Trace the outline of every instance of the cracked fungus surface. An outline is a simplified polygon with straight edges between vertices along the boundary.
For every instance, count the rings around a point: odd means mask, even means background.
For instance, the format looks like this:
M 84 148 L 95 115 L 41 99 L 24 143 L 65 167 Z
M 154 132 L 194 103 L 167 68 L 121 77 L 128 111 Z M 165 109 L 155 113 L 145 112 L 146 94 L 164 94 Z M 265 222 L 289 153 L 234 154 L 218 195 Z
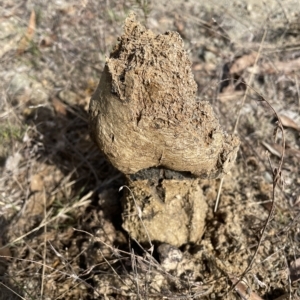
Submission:
M 230 136 L 223 132 L 209 103 L 202 101 L 196 101 L 196 94 L 197 86 L 192 73 L 189 59 L 185 51 L 182 39 L 177 32 L 169 32 L 157 35 L 136 22 L 134 15 L 130 15 L 126 20 L 123 34 L 108 59 L 97 90 L 91 99 L 90 110 L 90 116 L 92 135 L 100 148 L 115 167 L 125 174 L 133 174 L 143 169 L 159 166 L 178 171 L 185 171 L 197 176 L 213 178 L 229 170 L 235 158 L 239 142 L 237 138 Z

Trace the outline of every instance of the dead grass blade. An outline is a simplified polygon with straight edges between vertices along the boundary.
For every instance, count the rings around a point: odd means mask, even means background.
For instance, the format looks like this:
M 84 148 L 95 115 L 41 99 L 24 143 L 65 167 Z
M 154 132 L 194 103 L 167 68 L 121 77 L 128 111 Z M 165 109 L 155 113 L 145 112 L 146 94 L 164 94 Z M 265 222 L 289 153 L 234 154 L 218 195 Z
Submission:
M 8 286 L 2 282 L 0 280 L 0 285 L 2 285 L 5 289 L 9 289 L 8 290 L 19 298 L 25 300 L 27 299 L 25 298 L 24 298 L 19 294 Z
M 18 47 L 17 53 L 20 54 L 24 53 L 29 47 L 35 33 L 36 27 L 36 15 L 34 10 L 32 10 L 29 21 L 26 33 L 20 41 Z
M 44 243 L 43 248 L 44 246 L 43 253 L 43 261 L 42 276 L 41 289 L 40 294 L 42 298 L 43 296 L 44 290 L 45 272 L 46 259 L 47 251 L 47 225 L 45 225 L 44 228 Z M 44 208 L 44 218 L 46 218 L 47 214 L 46 196 L 46 192 L 44 188 L 43 192 Z
M 257 71 L 262 74 L 272 74 L 283 73 L 287 75 L 299 71 L 300 67 L 300 58 L 298 58 L 296 59 L 284 62 L 277 61 L 277 62 L 270 64 L 271 63 L 266 63 L 259 67 Z
M 276 145 L 272 146 L 269 144 L 263 141 L 261 142 L 264 147 L 272 154 L 280 158 L 281 157 L 281 153 L 278 151 L 277 150 L 275 147 L 275 146 Z
M 257 58 L 260 55 L 255 51 L 251 53 L 247 55 L 243 55 L 243 56 L 235 60 L 231 67 L 230 68 L 230 73 L 233 74 L 242 72 L 242 71 L 251 66 L 256 64 Z
M 254 79 L 254 73 L 252 72 L 250 76 L 249 83 L 247 84 L 247 88 L 242 101 L 240 110 L 239 111 L 234 128 L 233 133 L 236 134 L 237 132 L 237 128 L 239 121 L 241 113 L 242 107 L 244 106 L 246 99 L 248 95 Z M 261 41 L 259 50 L 256 56 L 254 64 L 254 68 L 256 66 L 263 48 L 264 41 L 267 34 L 267 30 L 265 30 Z
M 244 106 L 245 102 L 250 90 L 250 86 L 251 86 L 254 79 L 254 73 L 251 73 L 251 74 L 248 85 L 241 104 L 236 121 L 233 132 L 233 134 L 237 134 L 237 128 L 241 114 L 242 108 Z M 263 46 L 264 41 L 267 33 L 267 30 L 265 30 L 261 42 L 259 50 L 255 57 L 254 66 L 256 66 L 260 56 Z M 217 199 L 216 197 L 214 212 L 215 214 L 218 208 L 220 196 L 223 184 L 223 178 L 222 178 L 219 185 Z
M 285 156 L 285 137 L 283 125 L 279 116 L 275 109 L 272 106 L 260 93 L 258 93 L 263 101 L 267 103 L 268 106 L 276 117 L 278 119 L 277 128 L 282 132 L 282 137 L 280 159 L 277 167 L 273 167 L 273 166 L 271 161 L 269 157 L 269 163 L 272 170 L 273 179 L 272 190 L 272 205 L 268 215 L 267 219 L 261 232 L 261 236 L 260 237 L 254 253 L 250 261 L 250 262 L 238 281 L 232 286 L 228 293 L 234 289 L 242 280 L 246 274 L 250 271 L 253 265 L 258 252 L 263 240 L 266 230 L 267 226 L 269 223 L 273 215 L 275 207 L 275 198 L 276 200 L 275 193 L 276 187 L 282 182 L 281 173 L 283 165 L 283 161 Z
M 47 225 L 53 222 L 59 218 L 64 216 L 69 212 L 77 208 L 86 205 L 90 204 L 90 200 L 89 200 L 93 193 L 93 191 L 91 191 L 77 202 L 74 204 L 65 207 L 56 215 L 48 220 L 47 220 L 50 215 L 51 215 L 52 211 L 50 210 L 39 226 L 36 227 L 30 231 L 17 238 L 5 246 L 6 247 L 10 246 L 20 241 L 26 237 L 27 236 L 37 231 Z
M 300 131 L 300 127 L 290 118 L 287 116 L 283 114 L 279 114 L 279 116 L 283 126 L 286 127 L 294 129 L 298 131 Z

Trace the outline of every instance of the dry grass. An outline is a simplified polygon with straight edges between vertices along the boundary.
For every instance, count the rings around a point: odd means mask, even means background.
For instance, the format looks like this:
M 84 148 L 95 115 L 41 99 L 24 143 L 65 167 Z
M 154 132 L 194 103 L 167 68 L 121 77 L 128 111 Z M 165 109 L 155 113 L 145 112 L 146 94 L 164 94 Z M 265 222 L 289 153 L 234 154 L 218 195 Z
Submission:
M 251 291 L 248 299 L 300 299 L 299 280 L 299 217 L 300 207 L 299 156 L 300 99 L 299 86 L 299 44 L 297 40 L 300 30 L 295 3 L 291 0 L 270 2 L 267 7 L 256 1 L 233 3 L 224 8 L 219 4 L 177 1 L 164 6 L 161 2 L 147 1 L 99 1 L 93 0 L 48 2 L 37 0 L 30 2 L 1 1 L 0 82 L 0 299 L 238 299 Z M 237 130 L 242 142 L 236 166 L 230 175 L 225 178 L 217 214 L 213 213 L 219 182 L 203 181 L 203 189 L 210 208 L 207 219 L 207 229 L 200 245 L 186 245 L 179 249 L 183 257 L 175 268 L 169 268 L 154 245 L 150 250 L 129 239 L 121 226 L 120 187 L 125 184 L 122 175 L 105 161 L 90 139 L 87 125 L 89 100 L 99 80 L 107 55 L 122 31 L 123 20 L 131 9 L 135 10 L 143 21 L 154 31 L 178 30 L 183 37 L 192 61 L 195 78 L 199 86 L 199 99 L 205 99 L 213 104 L 223 126 L 232 132 L 239 110 L 240 118 Z M 284 134 L 275 131 L 280 123 L 270 107 L 274 109 L 285 128 Z M 284 163 L 279 169 L 282 152 L 285 151 Z M 237 283 L 246 269 L 244 281 Z M 260 60 L 254 62 L 259 50 Z M 287 142 L 283 148 L 283 136 Z M 269 214 L 270 218 L 264 229 Z

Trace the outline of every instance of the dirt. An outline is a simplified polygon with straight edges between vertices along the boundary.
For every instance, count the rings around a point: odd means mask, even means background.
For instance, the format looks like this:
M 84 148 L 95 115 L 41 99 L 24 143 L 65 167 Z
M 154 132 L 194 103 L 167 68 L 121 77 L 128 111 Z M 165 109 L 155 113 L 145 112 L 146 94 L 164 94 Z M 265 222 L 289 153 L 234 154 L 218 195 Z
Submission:
M 299 21 L 298 0 L 275 1 L 229 1 L 224 4 L 214 1 L 152 1 L 65 1 L 48 2 L 35 0 L 16 4 L 12 1 L 1 1 L 0 102 L 0 299 L 266 299 L 299 299 L 299 204 L 299 147 Z M 134 10 L 142 22 L 157 35 L 165 35 L 165 31 L 177 31 L 183 40 L 197 85 L 196 100 L 209 102 L 219 123 L 231 135 L 240 113 L 237 132 L 241 142 L 236 161 L 230 172 L 225 174 L 218 209 L 213 213 L 221 179 L 204 179 L 198 184 L 199 192 L 207 204 L 205 227 L 199 238 L 180 246 L 170 245 L 170 241 L 154 242 L 149 247 L 131 239 L 123 228 L 122 201 L 126 189 L 118 191 L 128 180 L 106 160 L 89 137 L 88 118 L 89 101 L 96 88 L 109 55 L 123 31 L 122 25 L 130 10 Z M 131 180 L 142 181 L 150 175 L 156 180 L 160 173 L 154 167 L 133 174 Z M 190 173 L 168 171 L 164 173 L 163 180 L 193 180 Z M 285 155 L 280 177 L 276 176 L 283 148 Z M 274 214 L 263 232 L 274 199 Z M 284 137 L 277 128 L 281 118 L 285 128 Z M 254 262 L 244 275 L 253 257 Z M 267 105 L 266 99 L 279 115 Z M 274 190 L 274 179 L 278 180 Z

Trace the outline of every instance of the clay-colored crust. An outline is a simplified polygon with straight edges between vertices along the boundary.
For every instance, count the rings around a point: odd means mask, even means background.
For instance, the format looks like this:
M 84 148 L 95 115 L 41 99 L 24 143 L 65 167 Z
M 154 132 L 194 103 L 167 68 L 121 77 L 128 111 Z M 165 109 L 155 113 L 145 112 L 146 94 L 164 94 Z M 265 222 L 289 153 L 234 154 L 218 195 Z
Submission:
M 124 33 L 108 59 L 98 87 L 91 100 L 90 107 L 90 120 L 92 136 L 100 148 L 115 167 L 125 174 L 133 174 L 143 169 L 154 167 L 162 167 L 176 171 L 189 172 L 195 176 L 215 178 L 224 172 L 228 172 L 235 158 L 239 143 L 238 139 L 223 132 L 209 102 L 196 101 L 196 93 L 197 87 L 191 69 L 191 64 L 185 51 L 181 37 L 175 32 L 168 32 L 160 35 L 156 35 L 135 21 L 134 15 L 130 15 L 125 22 Z

